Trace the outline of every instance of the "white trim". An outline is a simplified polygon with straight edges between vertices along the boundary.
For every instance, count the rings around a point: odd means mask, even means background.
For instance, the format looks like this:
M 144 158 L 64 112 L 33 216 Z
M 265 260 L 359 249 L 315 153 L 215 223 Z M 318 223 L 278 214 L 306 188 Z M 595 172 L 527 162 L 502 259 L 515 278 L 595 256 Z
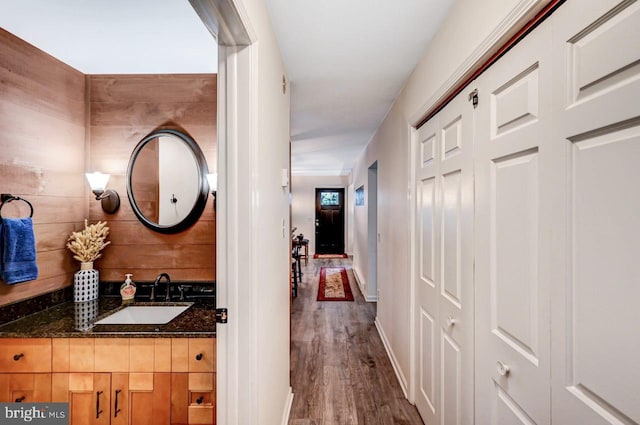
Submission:
M 281 425 L 287 425 L 289 421 L 290 414 L 294 396 L 293 392 L 291 387 L 289 387 L 289 390 L 285 404 L 283 413 L 282 418 Z
M 476 68 L 488 59 L 510 38 L 520 29 L 521 24 L 533 18 L 551 0 L 521 0 L 487 37 L 482 42 L 472 53 L 431 97 L 409 117 L 409 123 L 415 128 L 427 114 L 447 97 L 458 85 L 472 74 Z
M 376 302 L 378 301 L 377 296 L 371 296 L 367 295 L 366 290 L 366 283 L 361 277 L 357 269 L 353 267 L 352 268 L 352 269 L 356 282 L 361 293 L 366 302 Z
M 238 368 L 237 357 L 233 354 L 238 352 L 238 338 L 237 322 L 232 318 L 227 325 L 217 327 L 216 332 L 217 346 L 216 364 L 217 362 L 216 386 L 218 390 L 216 394 L 216 407 L 217 423 L 237 423 L 237 409 L 238 401 L 235 396 L 238 392 L 237 372 Z M 225 193 L 228 187 L 226 179 L 226 161 L 221 160 L 227 156 L 227 143 L 218 142 L 218 152 L 217 171 L 219 176 L 216 203 L 217 240 L 216 245 L 216 282 L 228 282 L 228 269 L 232 267 L 226 254 L 231 252 L 230 244 L 235 239 L 228 235 L 227 212 L 229 207 Z M 218 89 L 218 103 L 217 113 L 218 141 L 226 140 L 227 136 L 227 107 L 234 102 L 226 98 L 227 91 Z M 228 87 L 227 68 L 234 69 L 234 57 L 228 57 L 226 48 L 219 47 L 218 88 Z M 232 287 L 228 285 L 217 285 L 216 295 L 218 306 L 226 306 L 232 313 L 237 310 L 237 295 L 231 295 Z M 229 78 L 233 78 L 234 72 L 229 72 Z M 236 301 L 232 304 L 232 299 Z
M 246 162 L 246 153 L 255 143 L 257 81 L 256 64 L 257 48 L 255 44 L 243 47 L 257 40 L 241 1 L 234 0 L 189 0 L 205 25 L 218 41 L 218 106 L 217 110 L 218 144 L 217 172 L 219 176 L 217 198 L 216 276 L 218 305 L 229 308 L 229 320 L 226 325 L 217 327 L 216 422 L 226 424 L 257 423 L 258 411 L 258 394 L 256 386 L 250 384 L 256 382 L 258 353 L 256 344 L 255 311 L 255 293 L 246 289 L 251 286 L 253 259 L 246 266 L 244 246 L 237 241 L 245 240 L 247 233 L 252 234 L 253 229 L 247 229 L 246 222 L 252 223 L 250 201 L 246 195 L 250 184 L 238 165 Z
M 402 373 L 400 366 L 394 353 L 392 350 L 387 338 L 381 325 L 377 317 L 374 322 L 389 358 L 394 370 L 405 397 L 408 399 L 407 384 L 407 380 Z
M 415 316 L 417 299 L 416 295 L 417 291 L 416 284 L 416 257 L 418 254 L 416 247 L 416 212 L 417 208 L 416 177 L 416 163 L 415 158 L 417 154 L 416 144 L 418 131 L 415 127 L 408 125 L 409 145 L 408 154 L 409 173 L 410 179 L 408 187 L 408 193 L 409 221 L 408 225 L 409 231 L 409 256 L 410 296 L 411 301 L 409 305 L 410 317 L 410 339 L 409 344 L 410 348 L 409 383 L 408 387 L 409 401 L 414 404 L 416 399 L 416 379 L 413 379 L 417 369 L 416 342 L 417 338 L 417 329 Z

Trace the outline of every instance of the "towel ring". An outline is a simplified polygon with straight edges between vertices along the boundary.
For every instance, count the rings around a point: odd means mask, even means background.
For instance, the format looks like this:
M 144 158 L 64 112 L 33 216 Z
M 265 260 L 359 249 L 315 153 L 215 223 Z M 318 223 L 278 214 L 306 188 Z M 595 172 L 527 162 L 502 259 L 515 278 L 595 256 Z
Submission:
M 25 199 L 18 196 L 16 196 L 8 194 L 2 194 L 1 196 L 0 213 L 0 219 L 2 218 L 1 211 L 1 210 L 4 205 L 9 203 L 15 200 L 19 200 L 23 201 L 29 205 L 30 209 L 30 213 L 29 217 L 33 217 L 33 207 L 31 203 Z

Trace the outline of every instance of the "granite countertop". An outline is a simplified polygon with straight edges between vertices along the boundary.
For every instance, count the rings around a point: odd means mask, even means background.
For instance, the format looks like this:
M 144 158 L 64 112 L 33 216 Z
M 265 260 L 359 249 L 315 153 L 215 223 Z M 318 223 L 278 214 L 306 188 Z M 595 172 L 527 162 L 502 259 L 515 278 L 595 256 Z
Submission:
M 215 337 L 216 333 L 215 318 L 215 300 L 207 299 L 200 299 L 192 300 L 194 304 L 184 312 L 168 323 L 163 325 L 92 325 L 95 321 L 123 307 L 120 297 L 102 297 L 97 300 L 81 303 L 65 302 L 0 326 L 0 338 L 41 338 L 62 337 L 66 338 L 87 337 L 161 337 L 175 338 Z M 147 302 L 135 302 L 127 305 L 150 304 Z M 177 303 L 165 302 L 156 304 L 167 305 L 184 303 Z

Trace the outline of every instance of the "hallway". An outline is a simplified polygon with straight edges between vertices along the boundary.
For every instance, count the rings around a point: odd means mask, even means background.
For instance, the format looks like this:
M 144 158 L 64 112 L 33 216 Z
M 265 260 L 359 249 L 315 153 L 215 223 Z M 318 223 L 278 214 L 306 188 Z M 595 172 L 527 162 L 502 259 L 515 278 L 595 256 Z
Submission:
M 399 424 L 418 425 L 423 424 L 416 409 L 405 399 L 374 323 L 375 315 L 375 303 L 366 303 L 357 286 L 351 269 L 352 259 L 309 259 L 308 265 L 303 267 L 303 278 L 298 291 L 298 297 L 293 299 L 291 355 L 291 380 L 294 396 L 289 425 Z M 350 285 L 355 298 L 355 302 L 316 302 L 321 267 L 341 265 L 347 269 Z

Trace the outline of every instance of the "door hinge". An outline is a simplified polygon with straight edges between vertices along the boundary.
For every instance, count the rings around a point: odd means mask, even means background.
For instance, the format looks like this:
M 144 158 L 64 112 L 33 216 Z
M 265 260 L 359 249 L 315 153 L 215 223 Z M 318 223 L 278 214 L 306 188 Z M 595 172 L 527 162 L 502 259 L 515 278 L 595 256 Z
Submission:
M 477 108 L 478 102 L 479 101 L 478 94 L 478 89 L 474 89 L 470 94 L 469 92 L 468 100 L 472 102 L 474 109 Z
M 228 313 L 227 308 L 217 308 L 215 313 L 216 319 L 216 323 L 226 324 L 227 322 L 227 315 Z

